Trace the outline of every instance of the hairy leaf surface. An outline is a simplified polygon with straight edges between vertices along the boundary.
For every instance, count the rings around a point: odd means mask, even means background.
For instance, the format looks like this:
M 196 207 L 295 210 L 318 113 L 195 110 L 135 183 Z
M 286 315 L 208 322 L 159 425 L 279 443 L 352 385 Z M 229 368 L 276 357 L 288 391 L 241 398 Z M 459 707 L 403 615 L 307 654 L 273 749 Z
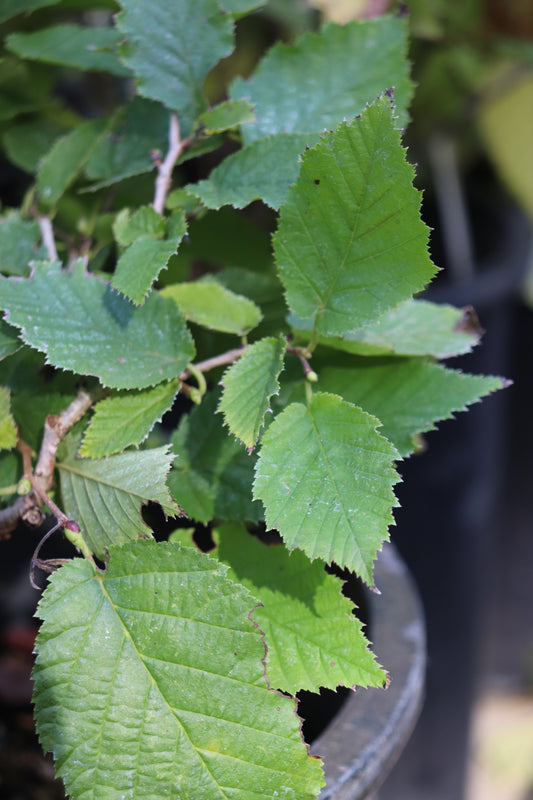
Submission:
M 279 132 L 294 133 L 322 132 L 338 126 L 341 121 L 359 114 L 378 95 L 392 87 L 400 125 L 405 126 L 407 119 L 406 109 L 412 95 L 412 85 L 409 79 L 407 56 L 407 29 L 405 21 L 391 15 L 363 22 L 352 22 L 344 26 L 327 24 L 320 33 L 306 33 L 292 45 L 276 43 L 261 61 L 253 76 L 247 82 L 238 77 L 229 89 L 232 99 L 248 99 L 254 107 L 257 121 L 241 128 L 245 144 Z
M 182 420 L 178 429 L 171 438 L 174 453 L 178 456 L 169 476 L 168 483 L 172 496 L 189 517 L 205 524 L 213 519 L 258 522 L 262 519 L 262 508 L 260 502 L 253 502 L 252 493 L 255 459 L 223 429 L 221 416 L 215 414 L 219 398 L 217 392 L 210 392 L 196 408 Z
M 230 16 L 222 13 L 216 0 L 175 0 L 170 11 L 167 0 L 152 0 L 148 10 L 142 0 L 119 0 L 123 10 L 117 17 L 118 28 L 128 40 L 122 51 L 123 61 L 136 73 L 138 94 L 160 101 L 169 108 L 178 112 L 182 136 L 189 136 L 192 132 L 195 121 L 206 105 L 199 88 L 210 69 L 221 59 L 229 55 L 233 48 L 233 24 Z
M 79 453 L 81 457 L 100 458 L 119 452 L 132 445 L 138 445 L 147 437 L 156 422 L 160 421 L 164 413 L 169 410 L 179 389 L 178 380 L 166 381 L 154 387 L 135 392 L 121 392 L 98 402 L 93 416 L 85 434 Z
M 304 154 L 297 183 L 289 190 L 286 201 L 281 210 L 278 230 L 274 237 L 274 251 L 290 308 L 303 318 L 313 318 L 316 331 L 326 335 L 341 335 L 374 321 L 384 312 L 423 288 L 436 272 L 427 252 L 428 230 L 420 218 L 420 194 L 412 187 L 413 169 L 407 162 L 393 119 L 389 98 L 383 97 L 367 108 L 359 118 L 350 123 L 344 123 L 333 133 L 325 135 L 317 146 Z
M 136 308 L 99 279 L 85 272 L 83 264 L 79 261 L 71 274 L 61 271 L 58 264 L 38 263 L 31 278 L 27 280 L 0 279 L 0 306 L 8 312 L 7 321 L 21 329 L 24 341 L 47 355 L 50 364 L 79 373 L 98 376 L 104 385 L 113 388 L 143 388 L 177 376 L 194 356 L 194 347 L 180 312 L 174 303 L 153 292 L 142 307 Z
M 279 338 L 265 338 L 248 347 L 239 360 L 227 369 L 222 378 L 223 390 L 218 410 L 223 413 L 225 422 L 232 434 L 238 438 L 251 450 L 255 445 L 269 407 L 270 398 L 279 391 L 278 377 L 283 367 L 283 361 L 286 348 L 286 340 Z
M 267 676 L 271 687 L 291 694 L 303 689 L 316 692 L 322 687 L 334 689 L 338 686 L 383 686 L 387 675 L 377 664 L 362 630 L 362 625 L 353 613 L 353 605 L 341 594 L 342 580 L 325 572 L 323 564 L 318 561 L 311 563 L 304 553 L 295 550 L 291 555 L 283 545 L 266 546 L 248 534 L 243 525 L 227 524 L 218 527 L 214 532 L 218 546 L 212 554 L 229 566 L 228 576 L 246 587 L 261 603 L 252 616 L 265 635 Z
M 328 356 L 314 363 L 319 373 L 320 384 L 325 390 L 339 394 L 345 399 L 379 418 L 384 426 L 379 430 L 392 441 L 402 456 L 408 456 L 415 448 L 413 438 L 415 434 L 433 430 L 437 421 L 451 418 L 456 411 L 465 411 L 467 406 L 478 401 L 483 396 L 502 388 L 504 383 L 500 377 L 464 374 L 458 371 L 447 369 L 424 358 L 402 358 L 372 357 L 343 359 L 333 359 Z
M 36 643 L 38 654 L 34 673 L 37 728 L 43 747 L 54 751 L 57 770 L 73 800 L 99 796 L 109 800 L 193 797 L 205 800 L 256 800 L 259 786 L 262 796 L 309 800 L 317 796 L 323 780 L 319 761 L 310 757 L 301 739 L 293 699 L 280 696 L 267 688 L 263 667 L 264 644 L 250 617 L 256 601 L 246 590 L 224 576 L 224 566 L 193 549 L 166 543 L 140 542 L 113 549 L 106 573 L 96 573 L 89 563 L 78 558 L 55 573 L 38 609 L 43 623 Z
M 261 311 L 253 302 L 244 296 L 233 293 L 214 280 L 201 280 L 196 282 L 173 284 L 166 287 L 160 292 L 164 297 L 172 299 L 177 305 L 185 318 L 195 323 L 211 329 L 243 336 L 258 325 L 261 320 Z
M 100 558 L 105 558 L 105 549 L 111 545 L 149 536 L 151 532 L 141 517 L 141 506 L 150 501 L 160 503 L 165 513 L 172 517 L 180 514 L 180 509 L 172 500 L 165 482 L 174 457 L 167 446 L 158 448 L 129 452 L 98 460 L 80 459 L 73 454 L 58 463 L 61 491 L 65 512 L 80 525 L 84 538 L 93 552 Z
M 369 584 L 373 585 L 372 568 L 377 552 L 388 535 L 388 527 L 393 521 L 391 509 L 397 504 L 391 487 L 399 480 L 392 464 L 398 455 L 393 445 L 376 431 L 379 420 L 333 394 L 316 393 L 307 407 L 295 402 L 277 416 L 264 435 L 256 470 L 254 496 L 262 500 L 265 507 L 267 528 L 278 530 L 289 548 L 300 548 L 312 559 L 319 558 L 354 571 Z
M 131 76 L 131 72 L 120 62 L 115 52 L 121 39 L 120 34 L 113 28 L 80 26 L 80 25 L 65 24 L 27 33 L 14 33 L 6 38 L 6 47 L 23 58 L 87 70 L 95 70 L 121 76 Z

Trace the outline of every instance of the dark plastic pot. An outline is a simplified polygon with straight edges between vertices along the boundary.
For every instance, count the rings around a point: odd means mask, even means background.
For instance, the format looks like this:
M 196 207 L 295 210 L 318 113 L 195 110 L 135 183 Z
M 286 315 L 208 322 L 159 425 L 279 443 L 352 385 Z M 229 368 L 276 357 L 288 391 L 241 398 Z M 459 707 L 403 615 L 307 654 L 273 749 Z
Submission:
M 327 783 L 319 800 L 359 800 L 370 797 L 384 779 L 405 746 L 413 729 L 422 706 L 425 672 L 425 632 L 423 615 L 416 591 L 407 569 L 392 545 L 387 544 L 380 554 L 375 566 L 375 581 L 381 595 L 368 592 L 369 632 L 377 658 L 390 674 L 391 682 L 387 689 L 359 689 L 351 693 L 328 727 L 311 745 L 311 753 L 323 757 Z

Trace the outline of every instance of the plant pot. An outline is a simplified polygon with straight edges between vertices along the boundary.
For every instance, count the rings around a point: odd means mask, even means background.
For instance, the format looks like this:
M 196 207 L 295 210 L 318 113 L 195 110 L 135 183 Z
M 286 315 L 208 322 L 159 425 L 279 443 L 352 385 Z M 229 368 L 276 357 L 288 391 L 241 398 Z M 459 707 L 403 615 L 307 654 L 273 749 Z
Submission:
M 320 796 L 320 800 L 359 800 L 370 797 L 382 782 L 397 759 L 408 740 L 421 710 L 425 676 L 425 630 L 422 609 L 413 583 L 405 565 L 392 545 L 386 543 L 376 563 L 375 570 L 375 581 L 381 595 L 368 591 L 369 632 L 375 654 L 390 674 L 391 680 L 388 689 L 360 689 L 350 694 L 340 710 L 326 729 L 311 745 L 311 752 L 322 757 L 325 765 L 326 785 Z

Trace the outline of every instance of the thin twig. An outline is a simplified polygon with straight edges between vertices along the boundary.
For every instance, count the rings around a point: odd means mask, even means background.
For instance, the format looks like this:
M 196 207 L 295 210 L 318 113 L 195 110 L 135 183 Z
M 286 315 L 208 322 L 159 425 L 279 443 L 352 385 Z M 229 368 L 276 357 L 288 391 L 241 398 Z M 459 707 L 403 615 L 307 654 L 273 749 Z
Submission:
M 53 227 L 50 218 L 40 215 L 37 216 L 43 242 L 43 243 L 47 251 L 48 257 L 50 261 L 57 261 L 59 260 L 55 242 Z
M 222 366 L 233 363 L 241 357 L 245 351 L 244 347 L 233 349 L 219 355 L 193 365 L 195 370 L 203 373 L 220 366 Z M 186 381 L 192 374 L 187 368 L 178 376 L 180 381 Z
M 43 440 L 34 473 L 40 487 L 46 492 L 51 488 L 53 481 L 53 474 L 57 449 L 60 442 L 77 422 L 86 414 L 101 392 L 90 393 L 81 388 L 72 403 L 58 415 L 49 415 L 46 420 L 44 428 Z
M 22 455 L 24 474 L 29 480 L 32 487 L 31 492 L 18 498 L 12 505 L 0 511 L 0 536 L 8 536 L 22 520 L 35 527 L 43 521 L 40 507 L 42 502 L 46 503 L 63 523 L 70 522 L 60 509 L 46 496 L 53 484 L 56 452 L 60 442 L 70 430 L 85 414 L 101 393 L 100 388 L 97 392 L 90 393 L 82 389 L 68 407 L 58 415 L 49 415 L 46 420 L 42 444 L 34 471 L 31 466 L 31 448 L 20 440 L 17 445 Z
M 155 194 L 153 204 L 154 210 L 161 215 L 163 214 L 167 195 L 170 188 L 173 168 L 184 150 L 192 143 L 193 139 L 191 136 L 181 141 L 179 124 L 177 116 L 173 113 L 170 118 L 169 135 L 169 149 L 165 158 L 162 162 L 157 162 L 158 166 L 158 173 L 155 185 Z

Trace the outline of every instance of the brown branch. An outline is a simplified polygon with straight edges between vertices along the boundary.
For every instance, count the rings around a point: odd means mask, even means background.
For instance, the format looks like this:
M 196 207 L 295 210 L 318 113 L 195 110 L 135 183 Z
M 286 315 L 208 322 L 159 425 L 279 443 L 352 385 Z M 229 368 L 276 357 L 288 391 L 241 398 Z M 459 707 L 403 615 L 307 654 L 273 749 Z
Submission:
M 183 140 L 180 137 L 180 131 L 178 119 L 176 115 L 172 114 L 170 118 L 169 137 L 169 148 L 165 159 L 161 162 L 157 160 L 158 172 L 155 187 L 155 194 L 153 204 L 154 210 L 161 215 L 163 214 L 167 195 L 170 188 L 173 168 L 184 150 L 192 143 L 194 137 L 189 137 Z
M 44 520 L 40 508 L 42 502 L 46 503 L 63 525 L 68 519 L 58 507 L 46 496 L 53 484 L 53 476 L 57 449 L 60 442 L 77 422 L 85 415 L 102 391 L 90 393 L 82 389 L 68 407 L 58 415 L 48 415 L 45 424 L 43 438 L 35 470 L 32 470 L 31 459 L 31 447 L 19 440 L 17 446 L 22 455 L 24 475 L 31 483 L 32 489 L 29 493 L 20 497 L 10 506 L 0 511 L 0 537 L 8 536 L 22 520 L 35 528 Z
M 219 355 L 193 365 L 198 372 L 206 372 L 217 367 L 233 363 L 241 357 L 245 351 L 244 347 L 233 349 Z M 178 376 L 180 381 L 186 381 L 192 374 L 187 368 Z
M 39 224 L 42 239 L 50 261 L 57 261 L 59 260 L 55 242 L 54 233 L 51 220 L 47 216 L 37 215 L 37 219 Z

